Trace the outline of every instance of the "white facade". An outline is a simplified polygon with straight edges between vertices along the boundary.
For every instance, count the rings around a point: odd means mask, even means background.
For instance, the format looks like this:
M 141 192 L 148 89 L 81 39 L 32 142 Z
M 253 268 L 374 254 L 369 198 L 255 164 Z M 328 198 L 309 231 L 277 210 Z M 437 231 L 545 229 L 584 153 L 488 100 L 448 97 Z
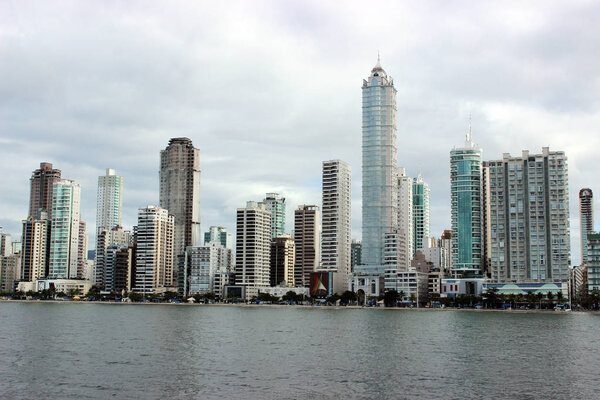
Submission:
M 53 184 L 51 229 L 49 269 L 49 279 L 60 279 L 77 278 L 79 258 L 80 211 L 80 200 L 81 190 L 80 185 L 71 180 L 61 180 Z
M 394 290 L 401 294 L 401 300 L 404 301 L 410 300 L 414 296 L 417 306 L 426 303 L 428 299 L 428 275 L 429 274 L 412 270 L 400 271 L 393 269 L 385 271 L 384 283 L 385 291 Z
M 397 229 L 385 234 L 384 249 L 384 264 L 386 268 L 386 271 L 391 269 L 403 271 L 407 270 L 410 265 L 410 258 L 406 252 L 407 248 L 407 236 L 405 231 Z
M 492 283 L 553 282 L 567 280 L 569 276 L 570 244 L 568 179 L 567 156 L 561 151 L 552 152 L 545 146 L 540 154 L 531 154 L 524 150 L 521 157 L 512 157 L 507 153 L 503 155 L 503 160 L 488 161 L 489 171 L 491 230 L 491 263 Z
M 442 259 L 444 255 L 444 249 L 438 246 L 440 245 L 438 240 L 434 238 L 425 238 L 422 245 L 421 250 L 427 261 L 432 263 L 434 268 L 441 269 L 442 265 Z
M 348 280 L 351 273 L 351 235 L 352 231 L 351 222 L 351 168 L 349 164 L 339 160 L 323 161 L 322 190 L 322 220 L 321 251 L 321 265 L 318 270 L 325 271 L 336 271 L 337 273 L 332 292 L 340 294 L 347 290 Z
M 173 247 L 174 217 L 164 209 L 153 205 L 138 209 L 137 242 L 135 291 L 142 293 L 152 293 L 165 290 L 174 286 L 173 274 L 174 260 Z
M 96 227 L 97 235 L 104 229 L 109 229 L 122 224 L 122 203 L 123 177 L 115 175 L 115 170 L 110 168 L 106 170 L 106 175 L 98 177 L 97 208 Z
M 214 293 L 220 284 L 216 284 L 216 274 L 227 274 L 231 272 L 230 265 L 231 267 L 232 250 L 225 248 L 218 242 L 212 242 L 204 246 L 197 247 L 189 246 L 186 250 L 185 270 L 189 272 L 187 278 L 187 283 L 188 291 L 186 295 Z
M 259 202 L 249 201 L 246 207 L 237 209 L 236 254 L 235 268 L 236 278 L 236 285 L 253 286 L 269 286 L 270 280 L 270 261 L 271 225 L 271 212 L 267 210 L 264 204 Z
M 409 265 L 414 253 L 414 239 L 413 216 L 413 179 L 406 175 L 405 168 L 399 168 L 398 187 L 398 227 L 399 231 L 404 233 L 405 238 L 402 258 L 406 260 L 406 264 Z

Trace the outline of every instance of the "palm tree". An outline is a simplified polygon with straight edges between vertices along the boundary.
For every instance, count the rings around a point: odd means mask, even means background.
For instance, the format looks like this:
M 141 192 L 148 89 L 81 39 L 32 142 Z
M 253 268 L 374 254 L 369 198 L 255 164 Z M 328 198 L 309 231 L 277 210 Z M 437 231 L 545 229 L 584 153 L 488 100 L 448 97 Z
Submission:
M 550 308 L 553 308 L 553 303 L 552 301 L 554 297 L 553 293 L 550 291 L 548 291 L 547 296 L 548 301 L 550 304 Z

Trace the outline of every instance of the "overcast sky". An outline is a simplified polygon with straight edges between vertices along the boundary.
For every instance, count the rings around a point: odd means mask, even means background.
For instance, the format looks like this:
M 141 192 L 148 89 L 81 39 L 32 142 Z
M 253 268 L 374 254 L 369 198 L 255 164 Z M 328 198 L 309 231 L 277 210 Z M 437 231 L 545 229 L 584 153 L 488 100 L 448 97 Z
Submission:
M 484 159 L 499 159 L 505 151 L 518 156 L 524 148 L 539 154 L 543 146 L 565 151 L 568 157 L 573 263 L 580 261 L 579 240 L 578 190 L 587 186 L 596 192 L 595 209 L 599 210 L 600 94 L 600 3 L 592 1 L 486 2 L 461 1 L 365 2 L 319 1 L 188 1 L 0 1 L 0 225 L 17 239 L 28 211 L 29 177 L 42 161 L 52 162 L 66 177 L 82 184 L 82 213 L 92 240 L 95 224 L 97 178 L 108 166 L 124 177 L 123 223 L 129 229 L 136 223 L 138 207 L 158 203 L 159 152 L 171 137 L 188 136 L 201 152 L 202 185 L 201 194 L 202 231 L 213 225 L 224 225 L 234 231 L 235 210 L 249 200 L 261 200 L 266 192 L 279 192 L 288 199 L 287 232 L 293 228 L 293 210 L 299 204 L 320 204 L 321 161 L 338 158 L 350 162 L 353 172 L 353 237 L 361 238 L 361 85 L 375 64 L 379 49 L 383 68 L 394 78 L 398 107 L 398 162 L 411 177 L 421 173 L 431 188 L 431 232 L 435 237 L 450 227 L 449 150 L 463 143 L 471 113 L 474 139 L 484 150 Z

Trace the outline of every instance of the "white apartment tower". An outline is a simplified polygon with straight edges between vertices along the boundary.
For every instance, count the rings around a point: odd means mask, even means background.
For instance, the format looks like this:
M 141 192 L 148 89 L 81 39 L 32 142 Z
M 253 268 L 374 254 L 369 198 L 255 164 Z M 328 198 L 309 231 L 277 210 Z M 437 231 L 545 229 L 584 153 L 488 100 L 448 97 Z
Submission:
M 49 278 L 54 279 L 66 279 L 77 278 L 79 261 L 80 231 L 80 202 L 81 190 L 80 185 L 71 180 L 61 180 L 53 184 L 52 203 L 51 232 L 49 256 Z
M 235 284 L 254 287 L 269 286 L 270 282 L 270 250 L 272 230 L 271 229 L 271 212 L 267 210 L 264 204 L 259 202 L 249 201 L 246 207 L 237 209 L 236 250 L 235 273 Z
M 568 180 L 567 158 L 563 151 L 551 151 L 545 146 L 540 154 L 531 154 L 524 150 L 521 157 L 512 157 L 506 152 L 501 160 L 489 161 L 489 198 L 491 234 L 491 279 L 494 283 L 517 282 L 546 283 L 566 280 L 569 276 L 570 246 Z
M 142 293 L 151 293 L 163 291 L 169 288 L 173 288 L 175 283 L 173 277 L 174 253 L 174 217 L 165 209 L 153 205 L 138 209 L 137 242 L 135 291 Z
M 117 225 L 121 225 L 122 215 L 122 203 L 123 177 L 115 175 L 115 170 L 108 168 L 106 171 L 106 175 L 98 177 L 97 206 L 96 230 L 98 235 L 102 229 L 110 229 Z
M 396 233 L 404 236 L 402 242 L 402 246 L 399 250 L 400 254 L 399 256 L 403 263 L 409 266 L 414 254 L 414 239 L 413 216 L 413 179 L 406 175 L 405 168 L 399 168 L 398 187 L 398 230 Z M 394 231 L 387 233 L 393 233 Z
M 334 279 L 333 291 L 340 294 L 347 290 L 349 276 L 351 272 L 351 235 L 352 231 L 351 222 L 351 168 L 349 164 L 339 160 L 323 161 L 322 190 L 322 213 L 321 262 L 320 270 L 337 272 Z

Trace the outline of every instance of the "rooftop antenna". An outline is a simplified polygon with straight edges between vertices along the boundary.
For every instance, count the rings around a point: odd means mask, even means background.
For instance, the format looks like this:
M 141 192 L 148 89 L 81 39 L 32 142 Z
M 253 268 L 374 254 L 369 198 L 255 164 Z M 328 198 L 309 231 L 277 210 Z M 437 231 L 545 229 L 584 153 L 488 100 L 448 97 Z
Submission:
M 473 145 L 472 140 L 472 129 L 471 118 L 471 114 L 470 112 L 469 119 L 469 127 L 468 131 L 466 135 L 466 143 L 471 146 Z
M 378 49 L 377 62 L 376 67 L 381 67 L 380 62 L 380 53 Z

